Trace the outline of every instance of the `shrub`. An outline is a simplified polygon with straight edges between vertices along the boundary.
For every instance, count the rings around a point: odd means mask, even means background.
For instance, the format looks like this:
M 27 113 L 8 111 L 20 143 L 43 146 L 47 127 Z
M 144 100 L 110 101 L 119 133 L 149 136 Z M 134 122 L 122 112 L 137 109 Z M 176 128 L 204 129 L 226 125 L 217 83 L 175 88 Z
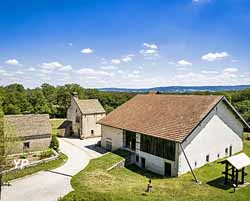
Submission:
M 55 149 L 53 150 L 58 151 L 59 147 L 59 142 L 55 135 L 52 135 L 51 143 L 50 144 L 50 148 Z
M 48 150 L 46 150 L 40 153 L 40 159 L 48 158 L 52 156 L 53 155 L 53 151 L 50 149 Z

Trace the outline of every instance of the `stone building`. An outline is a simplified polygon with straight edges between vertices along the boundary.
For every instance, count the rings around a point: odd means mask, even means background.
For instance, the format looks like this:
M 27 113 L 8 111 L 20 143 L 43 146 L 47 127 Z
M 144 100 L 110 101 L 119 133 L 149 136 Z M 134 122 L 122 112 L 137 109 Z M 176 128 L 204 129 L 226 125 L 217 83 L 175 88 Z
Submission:
M 49 115 L 47 114 L 29 114 L 27 115 L 8 115 L 4 116 L 4 121 L 5 132 L 9 133 L 10 137 L 14 137 L 18 139 L 14 142 L 15 144 L 14 148 L 12 148 L 11 152 L 13 153 L 17 153 L 33 151 L 38 151 L 48 149 L 51 141 L 51 135 L 52 131 L 51 126 L 49 119 Z
M 101 145 L 107 149 L 113 151 L 121 148 L 130 151 L 132 160 L 138 166 L 159 174 L 167 176 L 178 176 L 192 170 L 200 167 L 208 163 L 224 157 L 232 155 L 243 150 L 243 131 L 244 127 L 250 128 L 246 122 L 224 96 L 179 95 L 149 94 L 144 95 L 138 95 L 119 107 L 97 123 L 102 124 L 102 136 Z
M 72 122 L 71 123 L 71 129 L 69 129 L 73 132 L 65 133 L 65 136 L 69 135 L 71 136 L 78 137 L 82 139 L 93 137 L 100 137 L 101 135 L 101 126 L 96 123 L 98 121 L 103 118 L 106 114 L 104 109 L 100 103 L 97 99 L 86 99 L 80 100 L 77 93 L 73 93 L 71 99 L 71 104 L 67 112 L 67 120 Z

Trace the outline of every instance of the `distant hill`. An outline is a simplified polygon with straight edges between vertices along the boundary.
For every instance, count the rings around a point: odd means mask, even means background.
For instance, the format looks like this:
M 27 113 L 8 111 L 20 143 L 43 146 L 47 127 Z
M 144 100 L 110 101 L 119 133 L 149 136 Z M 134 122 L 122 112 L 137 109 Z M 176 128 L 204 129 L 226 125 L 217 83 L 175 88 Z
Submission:
M 227 91 L 242 90 L 248 88 L 250 89 L 250 85 L 237 85 L 233 86 L 171 86 L 163 87 L 145 88 L 132 89 L 128 88 L 101 88 L 98 90 L 103 91 L 111 91 L 116 92 L 114 91 L 121 92 L 146 92 L 151 91 L 170 92 L 182 93 L 186 92 L 203 91 L 217 92 L 215 91 Z

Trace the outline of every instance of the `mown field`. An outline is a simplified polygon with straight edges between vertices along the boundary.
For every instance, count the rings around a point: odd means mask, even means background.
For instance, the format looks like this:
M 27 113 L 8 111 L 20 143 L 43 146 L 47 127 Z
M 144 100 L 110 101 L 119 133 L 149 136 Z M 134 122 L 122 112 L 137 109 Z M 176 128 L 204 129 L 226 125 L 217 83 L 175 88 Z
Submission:
M 149 172 L 143 171 L 134 166 L 131 166 L 127 168 L 117 168 L 110 171 L 106 169 L 122 159 L 122 157 L 114 153 L 110 153 L 102 157 L 91 161 L 86 169 L 85 169 L 73 177 L 71 182 L 73 187 L 75 190 L 67 195 L 61 200 L 66 201 L 95 201 L 139 201 L 143 200 L 154 201 L 169 201 L 167 200 L 176 201 L 232 201 L 250 201 L 250 187 L 239 188 L 234 194 L 232 188 L 227 188 L 222 185 L 224 178 L 221 174 L 225 167 L 217 161 L 209 164 L 195 171 L 195 174 L 202 183 L 198 184 L 195 183 L 191 174 L 189 173 L 177 178 L 162 178 Z M 153 189 L 153 193 L 145 193 L 145 191 L 149 178 L 152 178 Z M 244 141 L 244 152 L 250 156 L 250 141 Z M 250 181 L 250 168 L 247 168 L 248 175 L 245 180 Z

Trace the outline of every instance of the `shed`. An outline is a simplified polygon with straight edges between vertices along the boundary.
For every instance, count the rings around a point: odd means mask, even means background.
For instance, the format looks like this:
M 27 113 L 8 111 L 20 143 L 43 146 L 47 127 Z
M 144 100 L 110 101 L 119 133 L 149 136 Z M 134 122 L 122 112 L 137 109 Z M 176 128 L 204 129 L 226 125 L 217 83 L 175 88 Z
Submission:
M 235 155 L 228 158 L 224 161 L 222 162 L 225 163 L 225 172 L 223 172 L 225 175 L 225 184 L 229 183 L 228 182 L 228 176 L 231 176 L 231 181 L 238 186 L 239 182 L 238 176 L 239 178 L 239 172 L 241 172 L 241 184 L 244 184 L 244 177 L 246 176 L 245 169 L 248 166 L 250 166 L 250 159 L 245 153 L 242 153 Z M 231 170 L 231 173 L 228 172 Z

